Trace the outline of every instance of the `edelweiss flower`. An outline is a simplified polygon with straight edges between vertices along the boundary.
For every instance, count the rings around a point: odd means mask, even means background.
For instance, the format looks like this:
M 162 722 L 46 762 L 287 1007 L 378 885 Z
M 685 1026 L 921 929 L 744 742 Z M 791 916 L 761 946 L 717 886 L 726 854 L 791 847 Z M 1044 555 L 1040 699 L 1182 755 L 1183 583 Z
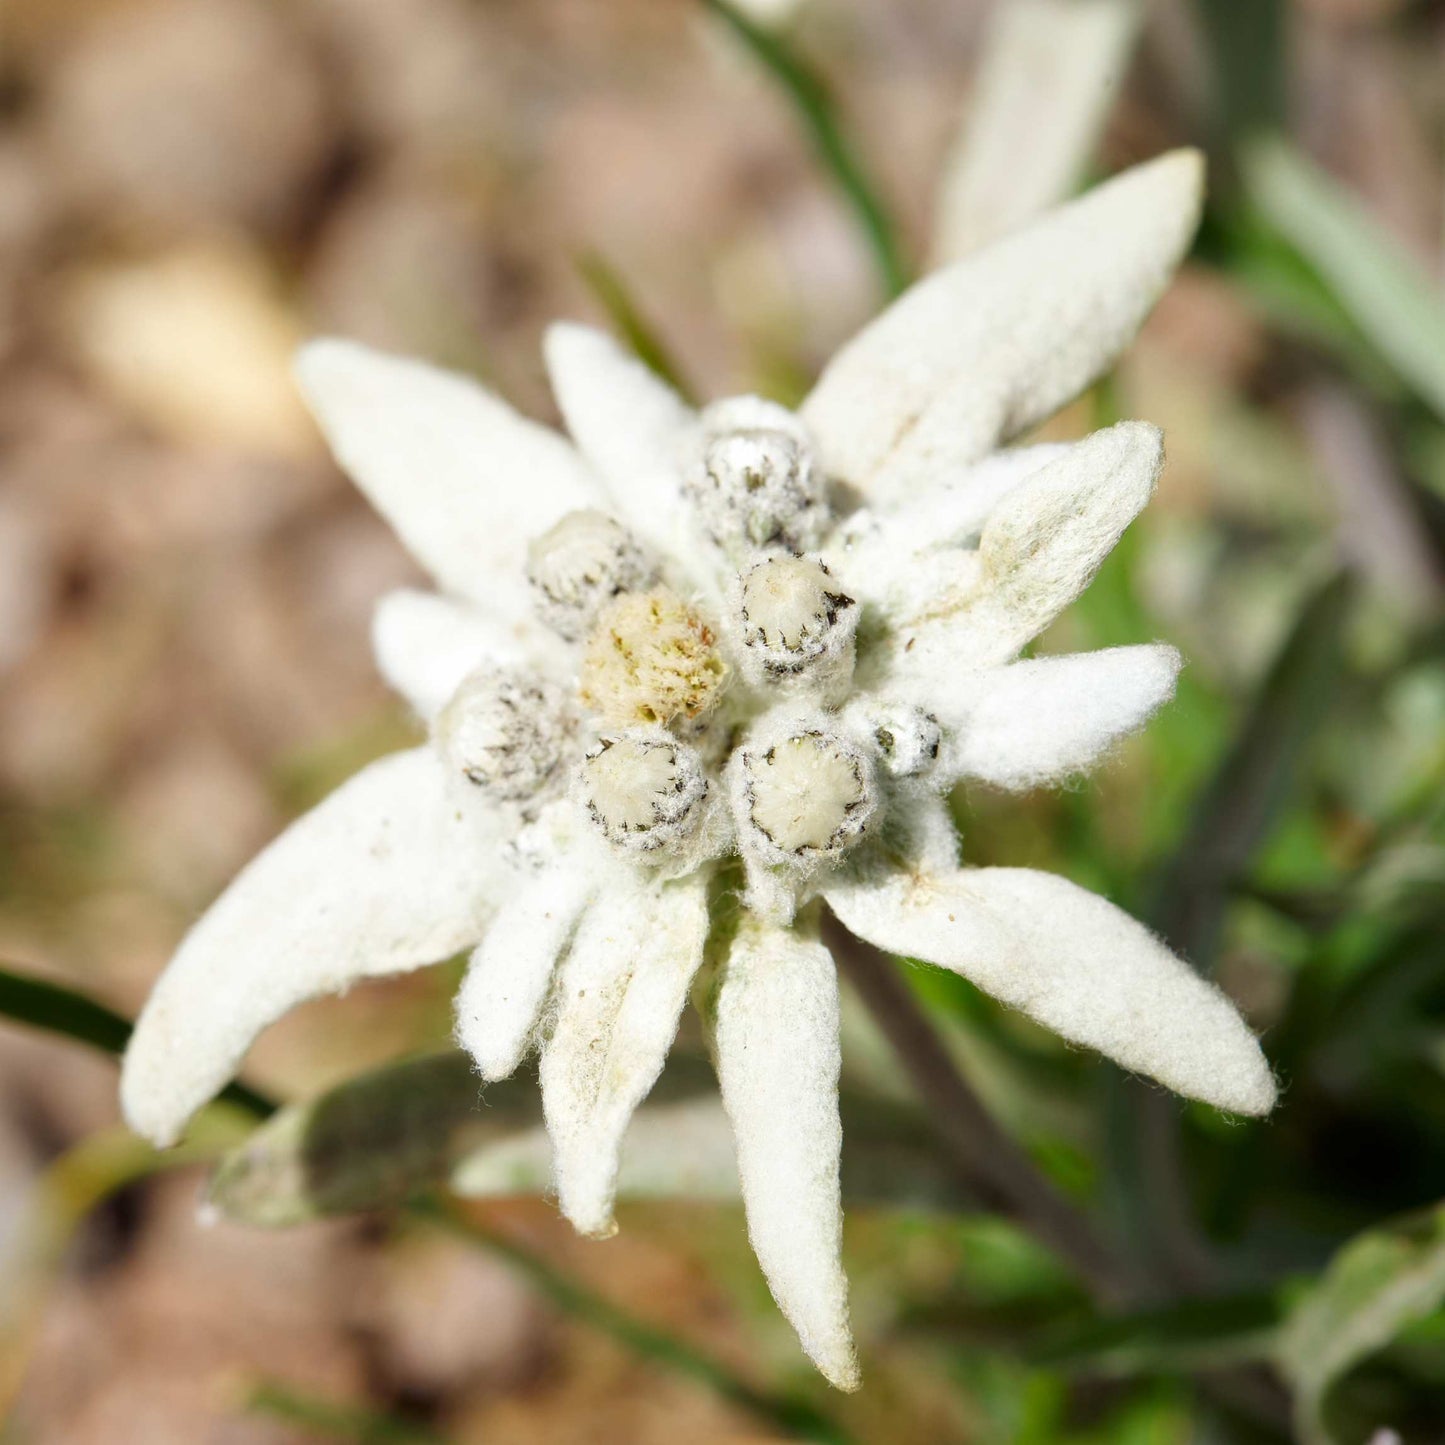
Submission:
M 189 934 L 146 1006 L 124 1065 L 123 1106 L 135 1129 L 165 1145 L 232 1074 L 257 1033 L 303 999 L 474 949 L 458 1003 L 458 1035 L 487 1080 L 507 1076 L 535 1043 L 562 1211 L 587 1234 L 609 1234 L 622 1134 L 660 1072 L 690 992 L 706 1019 L 736 1144 L 750 1235 L 775 1297 L 824 1375 L 843 1389 L 858 1384 L 840 1256 L 839 997 L 834 965 L 817 932 L 821 908 L 878 947 L 952 969 L 1061 1034 L 1187 1094 L 1242 1114 L 1268 1111 L 1276 1090 L 1257 1044 L 1228 1001 L 1129 916 L 1060 878 L 1026 869 L 959 867 L 946 794 L 965 777 L 1020 790 L 1080 772 L 1170 697 L 1180 660 L 1161 644 L 1018 662 L 1018 654 L 1082 588 L 1150 495 L 1162 462 L 1158 431 L 1127 422 L 1072 445 L 996 450 L 1090 385 L 1128 343 L 1175 268 L 1196 225 L 1202 172 L 1197 155 L 1178 152 L 1124 175 L 981 255 L 921 282 L 835 357 L 797 415 L 753 397 L 692 410 L 602 335 L 572 324 L 551 330 L 546 359 L 575 448 L 463 378 L 331 340 L 306 348 L 298 376 L 338 458 L 444 591 L 385 597 L 374 625 L 379 668 L 431 726 L 430 742 L 369 766 L 263 851 Z

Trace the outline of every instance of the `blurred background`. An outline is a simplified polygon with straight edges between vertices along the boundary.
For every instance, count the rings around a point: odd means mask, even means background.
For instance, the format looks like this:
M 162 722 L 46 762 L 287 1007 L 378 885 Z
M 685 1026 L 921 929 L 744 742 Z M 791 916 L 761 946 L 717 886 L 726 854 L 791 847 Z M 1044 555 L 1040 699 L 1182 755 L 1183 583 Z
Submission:
M 0 964 L 0 1192 L 0 1440 L 91 1445 L 694 1441 L 1109 1442 L 1445 1440 L 1445 208 L 1445 5 L 1405 0 L 814 0 L 724 5 L 645 0 L 0 0 Z M 968 252 L 1097 177 L 1183 142 L 1209 150 L 1212 202 L 1193 258 L 1116 374 L 1049 427 L 1062 436 L 1129 414 L 1164 426 L 1170 461 L 1157 498 L 1048 648 L 1172 640 L 1190 661 L 1178 700 L 1097 779 L 1064 794 L 959 799 L 968 859 L 1061 870 L 1145 917 L 1238 999 L 1287 1083 L 1280 1112 L 1246 1126 L 1138 1088 L 939 973 L 911 977 L 978 1091 L 1059 1185 L 1126 1241 L 1140 1280 L 1130 1309 L 1103 1313 L 1057 1260 L 927 1162 L 928 1124 L 861 1010 L 849 1017 L 847 1085 L 920 1133 L 907 1207 L 851 1207 L 846 1242 L 867 1386 L 846 1400 L 812 1377 L 755 1270 L 736 1206 L 661 1199 L 626 1206 L 621 1236 L 601 1247 L 575 1238 L 542 1197 L 475 1202 L 449 1226 L 383 1206 L 452 1165 L 447 1128 L 395 1177 L 375 1178 L 387 1144 L 354 1127 L 336 1145 L 331 1183 L 265 1178 L 229 1212 L 291 1228 L 198 1219 L 203 1170 L 249 1126 L 219 1107 L 182 1153 L 157 1159 L 117 1127 L 114 1017 L 26 981 L 61 983 L 131 1018 L 186 925 L 263 842 L 359 764 L 412 735 L 368 662 L 370 605 L 416 570 L 327 458 L 287 379 L 297 339 L 333 331 L 473 371 L 536 416 L 556 419 L 540 370 L 540 331 L 558 315 L 608 323 L 707 396 L 752 389 L 796 401 L 823 360 L 909 276 Z M 475 1105 L 475 1088 L 443 1058 L 418 1086 L 390 1065 L 446 1048 L 454 970 L 441 968 L 302 1009 L 261 1040 L 246 1079 L 274 1099 L 306 1099 L 364 1076 L 386 1109 L 400 1090 L 437 1088 L 443 1120 Z

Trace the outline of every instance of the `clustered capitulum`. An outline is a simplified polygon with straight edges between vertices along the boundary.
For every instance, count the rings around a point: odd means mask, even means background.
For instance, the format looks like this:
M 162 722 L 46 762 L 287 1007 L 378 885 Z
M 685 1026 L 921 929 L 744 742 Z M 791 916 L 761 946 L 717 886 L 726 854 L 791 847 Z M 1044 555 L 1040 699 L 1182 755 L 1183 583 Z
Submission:
M 746 395 L 720 401 L 705 408 L 700 417 L 701 455 L 686 470 L 684 486 L 705 532 L 728 557 L 740 562 L 771 548 L 799 554 L 818 548 L 831 519 L 824 476 L 816 461 L 812 442 L 800 420 L 783 406 Z
M 570 512 L 528 548 L 528 576 L 539 618 L 576 647 L 575 698 L 581 709 L 570 709 L 557 686 L 493 672 L 469 677 L 441 715 L 437 736 L 445 754 L 469 780 L 516 800 L 570 776 L 572 797 L 616 855 L 668 877 L 735 847 L 748 866 L 751 903 L 769 914 L 790 914 L 798 887 L 823 866 L 839 861 L 867 834 L 883 805 L 879 782 L 922 774 L 938 758 L 939 723 L 918 709 L 858 699 L 840 715 L 854 672 L 859 605 L 815 551 L 833 522 L 825 479 L 802 422 L 775 404 L 745 396 L 709 406 L 698 422 L 696 461 L 682 479 L 696 519 L 731 580 L 724 619 L 668 574 L 625 527 L 600 510 Z
M 586 756 L 580 768 L 581 797 L 591 819 L 609 842 L 630 853 L 645 854 L 687 843 L 701 827 L 710 789 L 699 752 L 657 726 L 604 736 Z
M 572 710 L 561 688 L 545 679 L 513 669 L 484 666 L 466 676 L 438 717 L 434 730 L 440 752 L 449 766 L 469 783 L 509 801 L 534 799 L 554 776 L 570 734 Z
M 541 620 L 567 641 L 580 641 L 591 632 L 605 608 L 618 596 L 647 588 L 657 580 L 658 568 L 634 537 L 613 518 L 598 510 L 587 509 L 569 513 L 528 547 L 527 572 L 535 606 Z

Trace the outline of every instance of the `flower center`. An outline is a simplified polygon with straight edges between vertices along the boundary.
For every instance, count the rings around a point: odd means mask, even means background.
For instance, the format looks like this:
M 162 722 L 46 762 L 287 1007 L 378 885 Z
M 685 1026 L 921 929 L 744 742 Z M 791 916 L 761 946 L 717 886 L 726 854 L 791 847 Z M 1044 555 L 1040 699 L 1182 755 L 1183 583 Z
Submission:
M 740 607 L 743 640 L 752 666 L 765 677 L 783 678 L 800 674 L 826 661 L 846 664 L 851 671 L 852 647 L 857 620 L 857 604 L 837 587 L 829 570 L 820 560 L 810 557 L 773 557 L 757 564 L 744 573 L 741 580 Z
M 630 851 L 649 852 L 684 841 L 696 830 L 709 787 L 697 752 L 659 729 L 638 729 L 605 739 L 586 757 L 581 768 L 581 791 L 589 815 L 609 841 Z
M 876 794 L 867 760 L 860 750 L 842 737 L 811 728 L 756 752 L 747 749 L 741 755 L 747 818 L 778 862 L 810 857 L 839 856 L 861 838 L 876 808 Z
M 817 546 L 828 521 L 823 478 L 814 461 L 812 443 L 798 419 L 784 408 L 755 397 L 738 397 L 709 406 L 701 416 L 704 438 L 700 463 L 687 481 L 689 492 L 706 529 L 724 551 L 736 556 L 774 546 L 797 552 Z
M 656 569 L 631 534 L 610 516 L 592 509 L 570 512 L 528 547 L 527 574 L 541 619 L 568 641 L 577 641 L 587 635 L 608 603 L 619 594 L 644 588 L 656 580 Z
M 659 587 L 645 593 L 623 593 L 604 608 L 586 644 L 579 674 L 579 692 L 584 703 L 608 722 L 624 726 L 641 723 L 666 724 L 679 717 L 695 718 L 715 702 L 728 670 L 717 649 L 715 635 L 696 610 L 670 589 Z

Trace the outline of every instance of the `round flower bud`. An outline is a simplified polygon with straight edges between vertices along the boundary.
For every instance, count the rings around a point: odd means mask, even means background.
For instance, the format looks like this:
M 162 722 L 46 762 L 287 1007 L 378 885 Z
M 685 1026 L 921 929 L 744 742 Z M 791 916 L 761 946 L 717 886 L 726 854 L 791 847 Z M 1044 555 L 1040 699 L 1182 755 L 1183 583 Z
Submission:
M 434 738 L 446 763 L 473 784 L 506 799 L 525 799 L 535 794 L 550 777 L 562 755 L 568 732 L 566 700 L 561 690 L 546 681 L 508 669 L 484 667 L 465 678 L 437 718 Z
M 856 745 L 829 730 L 806 728 L 760 748 L 743 748 L 734 775 L 741 842 L 765 862 L 785 866 L 839 858 L 862 838 L 877 809 L 877 792 L 868 759 Z
M 882 767 L 893 777 L 916 776 L 929 770 L 937 760 L 941 743 L 941 729 L 937 718 L 917 707 L 906 704 L 883 705 L 868 714 Z
M 696 718 L 715 701 L 728 670 L 717 650 L 714 632 L 685 600 L 661 586 L 645 593 L 623 593 L 605 608 L 586 644 L 579 674 L 579 692 L 585 705 L 611 723 L 623 726 L 647 723 L 666 724 L 679 717 Z
M 579 640 L 590 631 L 605 606 L 619 594 L 643 589 L 655 581 L 656 571 L 634 537 L 613 518 L 597 510 L 572 511 L 528 546 L 527 573 L 538 614 L 552 629 L 569 641 Z
M 580 795 L 590 817 L 609 842 L 629 853 L 642 855 L 683 846 L 695 835 L 703 817 L 708 785 L 698 753 L 660 728 L 632 730 L 605 738 L 586 757 L 580 768 Z
M 858 609 L 853 599 L 839 589 L 828 567 L 816 557 L 776 556 L 753 565 L 741 577 L 738 609 L 747 667 L 760 680 L 785 680 L 806 674 L 816 676 L 851 673 Z
M 687 477 L 688 492 L 709 534 L 728 554 L 739 555 L 775 546 L 799 553 L 819 546 L 829 520 L 825 479 L 816 463 L 812 441 L 798 418 L 782 407 L 755 397 L 737 397 L 714 404 L 702 412 L 702 455 Z

